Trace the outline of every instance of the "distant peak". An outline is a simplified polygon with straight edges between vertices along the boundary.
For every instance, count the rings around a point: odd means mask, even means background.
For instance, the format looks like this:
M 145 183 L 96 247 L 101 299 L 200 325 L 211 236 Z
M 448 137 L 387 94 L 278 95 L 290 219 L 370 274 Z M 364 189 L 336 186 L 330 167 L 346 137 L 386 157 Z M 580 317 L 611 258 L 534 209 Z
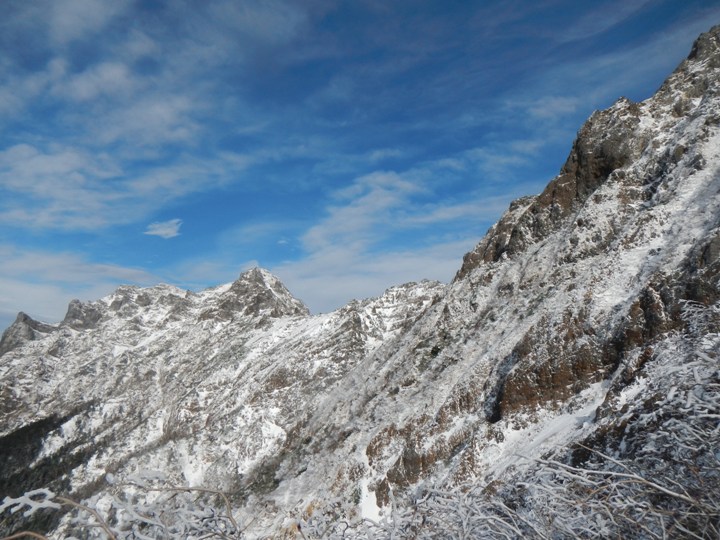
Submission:
M 56 327 L 36 320 L 25 313 L 20 311 L 12 325 L 5 330 L 0 338 L 0 356 L 14 349 L 19 347 L 25 343 L 36 339 L 41 335 L 54 331 Z
M 238 280 L 243 280 L 255 282 L 260 283 L 266 283 L 279 282 L 280 280 L 270 272 L 267 270 L 257 266 L 249 269 L 241 273 Z
M 300 300 L 296 299 L 285 286 L 280 279 L 267 270 L 259 267 L 254 267 L 241 273 L 237 280 L 233 283 L 227 291 L 237 298 L 242 298 L 240 304 L 236 305 L 235 301 L 230 302 L 235 310 L 241 307 L 248 314 L 254 314 L 265 313 L 275 317 L 286 315 L 307 315 L 309 311 Z

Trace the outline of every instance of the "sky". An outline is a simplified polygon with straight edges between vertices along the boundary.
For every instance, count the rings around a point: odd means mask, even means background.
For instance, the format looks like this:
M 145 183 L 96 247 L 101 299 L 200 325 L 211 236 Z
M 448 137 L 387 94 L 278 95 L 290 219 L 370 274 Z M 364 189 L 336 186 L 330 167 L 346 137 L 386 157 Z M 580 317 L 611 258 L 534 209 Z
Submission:
M 563 165 L 577 131 L 593 110 L 607 108 L 622 95 L 637 101 L 648 98 L 690 50 L 696 36 L 720 21 L 720 0 L 620 0 L 584 2 L 560 0 L 206 0 L 1 0 L 0 31 L 0 329 L 8 326 L 20 310 L 48 323 L 61 320 L 71 299 L 96 300 L 123 284 L 152 285 L 163 282 L 195 291 L 231 281 L 253 265 L 269 269 L 315 313 L 333 310 L 352 300 L 376 296 L 392 285 L 427 278 L 450 282 L 462 260 L 516 197 L 539 193 Z

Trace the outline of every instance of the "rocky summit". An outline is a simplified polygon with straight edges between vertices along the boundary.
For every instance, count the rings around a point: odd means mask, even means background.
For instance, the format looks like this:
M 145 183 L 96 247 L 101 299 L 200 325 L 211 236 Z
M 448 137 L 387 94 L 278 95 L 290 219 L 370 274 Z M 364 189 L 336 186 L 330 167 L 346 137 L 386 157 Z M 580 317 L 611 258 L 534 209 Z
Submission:
M 65 319 L 57 325 L 42 324 L 21 313 L 0 341 L 0 497 L 0 534 L 28 530 L 56 536 L 138 538 L 200 538 L 211 534 L 242 538 L 653 537 L 717 538 L 720 534 L 720 79 L 720 25 L 699 37 L 687 58 L 652 97 L 638 104 L 622 98 L 607 110 L 595 112 L 578 133 L 566 162 L 541 194 L 517 200 L 469 254 L 451 284 L 426 281 L 391 287 L 381 297 L 353 302 L 333 313 L 313 315 L 269 272 L 255 268 L 244 273 L 233 283 L 195 293 L 164 285 L 149 288 L 125 287 L 93 303 L 71 302 Z

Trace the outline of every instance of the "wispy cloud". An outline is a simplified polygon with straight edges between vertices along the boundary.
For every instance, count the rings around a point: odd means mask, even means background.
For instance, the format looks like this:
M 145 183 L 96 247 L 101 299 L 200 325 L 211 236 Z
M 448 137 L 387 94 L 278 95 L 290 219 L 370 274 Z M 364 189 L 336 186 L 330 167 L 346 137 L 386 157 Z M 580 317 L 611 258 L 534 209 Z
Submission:
M 226 152 L 216 158 L 179 161 L 164 166 L 147 167 L 137 174 L 124 170 L 122 161 L 105 153 L 92 153 L 86 149 L 53 144 L 44 149 L 27 144 L 19 144 L 0 152 L 0 194 L 4 195 L 0 203 L 0 223 L 32 229 L 79 230 L 91 230 L 117 224 L 127 224 L 141 219 L 170 201 L 200 190 L 215 188 L 235 178 L 249 163 L 245 157 Z
M 368 159 L 372 162 L 375 163 L 389 159 L 396 158 L 400 157 L 403 154 L 401 150 L 394 148 L 385 148 L 381 149 L 374 150 L 368 155 Z
M 272 44 L 284 43 L 290 41 L 295 35 L 299 28 L 305 21 L 305 13 L 294 4 L 280 0 L 269 0 L 265 1 L 251 0 L 240 3 L 234 2 L 217 2 L 207 5 L 209 17 L 208 31 L 216 33 L 219 28 L 223 29 L 230 35 L 239 36 L 244 39 Z
M 0 268 L 3 274 L 13 276 L 24 276 L 37 281 L 52 280 L 57 283 L 88 283 L 97 278 L 104 280 L 139 283 L 152 283 L 157 277 L 142 269 L 125 267 L 113 264 L 103 264 L 90 261 L 86 258 L 76 253 L 70 252 L 55 252 L 43 250 L 30 250 L 9 244 L 0 244 Z
M 173 238 L 180 235 L 179 229 L 182 224 L 182 220 L 177 218 L 161 222 L 154 222 L 149 225 L 144 233 L 145 235 L 158 236 L 165 239 Z
M 63 45 L 101 31 L 109 21 L 124 11 L 130 4 L 130 0 L 120 0 L 106 3 L 102 0 L 58 0 L 48 2 L 45 11 L 48 15 L 48 20 L 50 35 L 54 42 Z
M 417 212 L 413 215 L 408 217 L 401 223 L 405 226 L 437 225 L 449 222 L 461 222 L 470 224 L 478 222 L 491 221 L 502 213 L 508 207 L 510 195 L 506 194 L 502 196 L 488 197 L 455 204 L 448 204 L 428 205 L 425 212 Z
M 554 37 L 561 42 L 569 42 L 584 39 L 588 39 L 598 34 L 605 32 L 626 20 L 641 10 L 645 5 L 649 4 L 651 0 L 617 0 L 609 4 L 605 3 L 576 21 L 567 31 Z
M 120 142 L 127 144 L 156 147 L 180 142 L 192 143 L 201 132 L 201 128 L 194 116 L 200 111 L 200 107 L 188 96 L 167 94 L 140 97 L 125 107 L 105 111 L 102 125 L 89 126 L 88 133 L 93 135 L 95 141 L 105 144 Z
M 5 194 L 0 205 L 0 222 L 32 228 L 92 228 L 114 214 L 124 212 L 112 209 L 112 203 L 122 198 L 121 193 L 111 189 L 97 189 L 109 185 L 109 180 L 121 173 L 119 166 L 113 159 L 102 155 L 91 155 L 81 150 L 54 145 L 46 152 L 31 145 L 19 144 L 0 152 L 0 193 Z
M 328 215 L 316 225 L 310 228 L 303 237 L 303 243 L 308 251 L 314 252 L 336 245 L 354 246 L 359 249 L 382 237 L 382 227 L 388 225 L 408 201 L 412 194 L 420 192 L 422 188 L 415 183 L 410 182 L 395 172 L 378 172 L 360 178 L 348 187 L 335 192 L 334 197 L 339 203 L 328 208 Z
M 98 98 L 121 97 L 132 95 L 140 83 L 140 78 L 134 76 L 126 64 L 115 62 L 105 62 L 95 65 L 80 73 L 57 79 L 51 90 L 56 96 L 79 102 L 94 100 Z
M 524 104 L 524 106 L 527 111 L 534 119 L 542 121 L 553 120 L 573 113 L 577 110 L 581 100 L 580 96 L 575 96 L 571 97 L 565 96 L 546 96 Z
M 4 59 L 2 67 L 6 74 L 6 78 L 0 80 L 0 121 L 4 121 L 21 116 L 26 112 L 27 106 L 64 77 L 67 69 L 67 62 L 61 58 L 53 57 L 46 62 L 44 66 L 29 73 L 25 73 L 16 69 L 8 59 Z

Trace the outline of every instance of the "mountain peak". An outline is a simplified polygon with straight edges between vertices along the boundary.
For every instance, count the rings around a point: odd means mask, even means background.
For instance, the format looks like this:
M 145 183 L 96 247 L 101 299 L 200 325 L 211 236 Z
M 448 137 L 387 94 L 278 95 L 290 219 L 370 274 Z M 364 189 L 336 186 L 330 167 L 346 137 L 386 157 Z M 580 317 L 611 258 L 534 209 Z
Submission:
M 260 267 L 256 266 L 242 272 L 236 281 L 245 281 L 272 286 L 272 284 L 281 283 L 277 277 L 267 270 Z
M 707 32 L 701 34 L 696 40 L 693 45 L 690 53 L 687 59 L 698 61 L 711 60 L 717 64 L 720 60 L 720 25 L 716 25 Z
M 259 267 L 254 267 L 243 272 L 222 296 L 221 307 L 226 310 L 241 311 L 247 315 L 266 315 L 273 318 L 282 316 L 309 315 L 309 310 L 300 300 L 296 299 L 279 279 L 268 271 Z
M 22 345 L 28 341 L 32 341 L 43 335 L 55 329 L 55 327 L 33 319 L 28 315 L 22 311 L 18 313 L 15 322 L 4 331 L 0 340 L 0 356 L 9 351 Z

